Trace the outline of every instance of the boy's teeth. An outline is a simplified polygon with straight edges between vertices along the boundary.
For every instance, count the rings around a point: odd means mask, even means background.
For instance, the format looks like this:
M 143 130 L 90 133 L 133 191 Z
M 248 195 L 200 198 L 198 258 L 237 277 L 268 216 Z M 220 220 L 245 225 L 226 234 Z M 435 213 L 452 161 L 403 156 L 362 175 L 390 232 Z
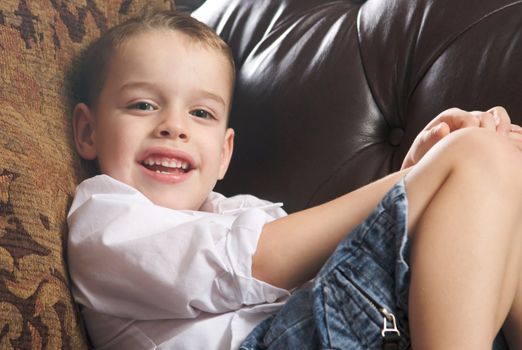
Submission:
M 174 160 L 163 160 L 162 162 L 161 160 L 161 165 L 165 167 L 178 168 L 180 167 L 178 161 Z
M 189 168 L 189 163 L 184 161 L 172 159 L 160 159 L 148 158 L 143 161 L 144 164 L 149 166 L 160 165 L 164 167 L 172 168 L 176 168 L 186 170 L 190 169 Z

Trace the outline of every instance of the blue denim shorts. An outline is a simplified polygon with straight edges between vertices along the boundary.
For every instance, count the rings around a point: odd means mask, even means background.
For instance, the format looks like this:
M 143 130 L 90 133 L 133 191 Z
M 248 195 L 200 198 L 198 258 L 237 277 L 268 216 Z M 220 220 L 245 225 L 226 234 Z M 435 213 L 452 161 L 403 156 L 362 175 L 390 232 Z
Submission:
M 395 342 L 401 350 L 410 348 L 408 317 L 409 257 L 410 243 L 407 231 L 407 200 L 403 178 L 388 192 L 367 219 L 350 233 L 340 244 L 314 280 L 310 287 L 297 290 L 278 313 L 268 318 L 255 328 L 242 344 L 240 350 L 267 349 L 280 350 L 297 349 L 345 349 L 356 350 L 383 349 L 383 342 Z M 493 350 L 507 349 L 501 337 L 497 337 Z

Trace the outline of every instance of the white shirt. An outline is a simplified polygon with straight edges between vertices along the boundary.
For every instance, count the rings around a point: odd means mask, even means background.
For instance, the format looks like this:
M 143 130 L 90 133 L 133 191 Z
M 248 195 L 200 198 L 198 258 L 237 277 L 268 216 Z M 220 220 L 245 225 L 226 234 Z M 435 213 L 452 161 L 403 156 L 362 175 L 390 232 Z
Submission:
M 105 175 L 100 175 L 82 182 L 79 186 L 68 215 L 69 234 L 68 249 L 68 263 L 73 284 L 73 296 L 81 307 L 93 345 L 100 349 L 236 349 L 252 329 L 265 318 L 279 309 L 289 292 L 252 278 L 251 272 L 252 256 L 255 252 L 260 233 L 265 223 L 285 215 L 279 204 L 273 204 L 248 195 L 242 195 L 229 198 L 212 192 L 200 211 L 180 211 L 157 206 L 138 191 Z

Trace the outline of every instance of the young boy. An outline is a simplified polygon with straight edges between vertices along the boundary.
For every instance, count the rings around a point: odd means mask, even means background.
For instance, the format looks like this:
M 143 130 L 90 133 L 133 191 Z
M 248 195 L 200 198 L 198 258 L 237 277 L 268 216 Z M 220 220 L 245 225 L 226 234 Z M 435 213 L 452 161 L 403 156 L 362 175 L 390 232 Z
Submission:
M 520 334 L 522 307 L 519 294 L 522 186 L 518 180 L 522 174 L 520 128 L 511 125 L 507 114 L 502 108 L 470 113 L 455 109 L 442 113 L 420 133 L 405 160 L 403 170 L 321 206 L 286 216 L 279 206 L 247 195 L 226 198 L 212 191 L 216 181 L 224 177 L 232 154 L 234 133 L 227 125 L 234 80 L 234 66 L 228 46 L 205 25 L 179 13 L 159 12 L 144 15 L 111 29 L 89 48 L 85 55 L 79 100 L 73 114 L 75 144 L 81 158 L 95 161 L 101 174 L 81 183 L 67 218 L 70 229 L 68 255 L 74 297 L 81 307 L 93 345 L 101 349 L 304 349 L 324 348 L 371 349 L 386 346 L 420 349 L 489 349 L 502 326 L 512 349 L 522 348 Z

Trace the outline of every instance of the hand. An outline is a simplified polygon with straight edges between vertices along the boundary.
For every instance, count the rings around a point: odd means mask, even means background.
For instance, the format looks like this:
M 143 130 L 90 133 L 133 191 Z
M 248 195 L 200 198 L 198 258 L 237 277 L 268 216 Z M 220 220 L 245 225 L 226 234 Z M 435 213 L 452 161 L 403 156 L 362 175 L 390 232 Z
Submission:
M 510 139 L 518 148 L 521 152 L 522 150 L 522 127 L 515 125 L 512 124 L 508 135 Z
M 489 129 L 506 136 L 512 134 L 512 125 L 508 114 L 503 107 L 495 107 L 485 112 L 481 111 L 473 111 L 469 112 L 456 108 L 449 109 L 441 113 L 436 117 L 418 134 L 404 159 L 401 169 L 409 167 L 416 164 L 424 155 L 430 149 L 439 141 L 453 131 L 468 127 L 479 127 Z M 522 138 L 522 131 L 515 133 Z

